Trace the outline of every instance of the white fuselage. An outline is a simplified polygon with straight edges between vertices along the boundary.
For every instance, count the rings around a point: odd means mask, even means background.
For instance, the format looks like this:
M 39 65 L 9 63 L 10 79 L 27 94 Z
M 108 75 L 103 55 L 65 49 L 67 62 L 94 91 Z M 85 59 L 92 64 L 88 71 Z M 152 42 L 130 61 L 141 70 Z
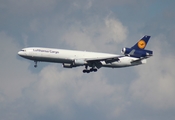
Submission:
M 31 47 L 29 48 L 25 48 L 18 52 L 18 54 L 22 57 L 35 61 L 49 62 L 62 63 L 70 63 L 70 64 L 74 62 L 75 60 L 80 59 L 84 60 L 89 59 L 93 59 L 104 58 L 108 58 L 120 56 L 122 55 L 111 54 L 103 53 L 91 52 L 83 51 L 69 50 L 57 49 L 47 48 L 35 47 Z M 138 59 L 138 58 L 131 57 L 127 56 L 122 56 L 119 61 L 112 62 L 110 63 L 106 63 L 105 61 L 101 61 L 102 65 L 102 67 L 109 67 L 113 68 L 122 67 L 132 66 L 142 64 L 146 62 L 146 60 L 144 60 L 137 62 L 132 63 L 132 61 L 134 61 Z

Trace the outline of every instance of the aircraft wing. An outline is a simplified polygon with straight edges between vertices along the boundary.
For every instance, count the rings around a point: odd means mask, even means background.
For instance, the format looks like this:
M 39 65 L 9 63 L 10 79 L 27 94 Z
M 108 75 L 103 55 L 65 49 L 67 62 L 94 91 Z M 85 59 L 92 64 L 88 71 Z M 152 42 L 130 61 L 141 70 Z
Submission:
M 101 61 L 105 61 L 106 65 L 108 63 L 116 62 L 114 61 L 118 61 L 121 59 L 118 59 L 125 56 L 115 56 L 111 57 L 102 57 L 92 58 L 88 58 L 84 60 L 88 63 L 93 63 L 97 68 L 101 68 L 102 64 Z
M 112 57 L 102 57 L 92 58 L 88 58 L 84 60 L 88 62 L 99 61 L 106 61 L 104 62 L 109 63 L 114 62 L 120 60 L 118 59 L 125 56 L 116 56 Z

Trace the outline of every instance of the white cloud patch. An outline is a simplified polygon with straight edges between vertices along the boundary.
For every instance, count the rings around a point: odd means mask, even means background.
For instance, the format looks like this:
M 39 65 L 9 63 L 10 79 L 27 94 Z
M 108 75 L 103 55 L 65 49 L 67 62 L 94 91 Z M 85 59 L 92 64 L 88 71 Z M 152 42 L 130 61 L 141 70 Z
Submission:
M 59 69 L 55 66 L 47 66 L 40 72 L 39 79 L 32 87 L 32 89 L 26 93 L 24 93 L 30 95 L 30 99 L 35 99 L 35 103 L 38 107 L 39 106 L 36 110 L 38 112 L 44 113 L 47 108 L 51 106 L 55 106 L 64 116 L 75 117 L 77 110 L 72 106 L 77 106 L 87 108 L 93 108 L 103 114 L 106 114 L 106 117 L 109 118 L 120 115 L 123 110 L 128 104 L 124 99 L 124 96 L 122 95 L 124 91 L 124 86 L 118 85 L 111 85 L 106 81 L 109 81 L 105 77 L 102 72 L 95 73 L 90 75 L 81 73 L 81 68 L 75 68 L 74 70 L 70 69 L 64 69 L 66 70 Z
M 108 34 L 108 37 L 112 37 L 113 40 L 115 40 L 115 42 L 119 43 L 126 39 L 128 30 L 127 29 L 120 21 L 116 19 L 117 20 L 108 18 L 105 20 L 105 22 L 107 29 L 105 32 Z M 110 32 L 107 32 L 108 31 Z
M 2 102 L 9 101 L 13 101 L 20 97 L 21 97 L 22 92 L 23 88 L 24 88 L 30 84 L 33 80 L 34 77 L 35 79 L 35 75 L 31 75 L 31 74 L 27 69 L 23 70 L 24 66 L 26 68 L 30 65 L 26 62 L 25 62 L 17 60 L 17 53 L 20 49 L 18 45 L 19 44 L 16 44 L 14 39 L 8 36 L 5 32 L 1 32 L 0 35 L 0 39 L 2 40 L 0 45 L 1 63 L 1 70 L 0 72 L 1 76 L 1 80 L 0 89 L 5 98 L 1 98 L 1 100 L 5 100 Z M 28 76 L 27 78 L 24 76 Z
M 142 67 L 137 67 L 136 69 L 139 75 L 138 79 L 133 82 L 130 89 L 133 96 L 133 99 L 138 99 L 144 103 L 156 109 L 167 109 L 174 108 L 175 106 L 175 95 L 174 97 L 175 91 L 175 86 L 174 88 L 175 83 L 174 78 L 175 78 L 174 69 L 175 64 L 174 62 L 175 56 L 171 54 L 167 53 L 167 55 L 163 54 L 162 54 L 165 49 L 167 49 L 168 45 L 165 40 L 163 43 L 162 36 L 150 40 L 150 42 L 153 46 L 154 56 L 148 60 L 148 63 Z
M 105 20 L 101 22 L 99 19 L 94 19 L 94 23 L 93 23 L 88 26 L 82 25 L 81 23 L 77 23 L 70 27 L 68 31 L 63 35 L 62 40 L 67 44 L 75 49 L 97 51 L 97 50 L 100 51 L 111 52 L 116 50 L 117 43 L 118 44 L 122 42 L 126 39 L 127 35 L 128 32 L 126 27 L 117 19 L 115 19 L 107 17 Z M 105 48 L 107 49 L 104 49 Z

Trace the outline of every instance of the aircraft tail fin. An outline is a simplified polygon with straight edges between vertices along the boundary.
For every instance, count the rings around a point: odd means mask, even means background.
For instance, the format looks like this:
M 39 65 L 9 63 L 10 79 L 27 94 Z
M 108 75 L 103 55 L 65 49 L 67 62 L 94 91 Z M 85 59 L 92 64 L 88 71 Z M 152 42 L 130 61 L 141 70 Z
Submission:
M 146 46 L 151 36 L 145 35 L 146 36 L 142 36 L 144 37 L 142 38 L 132 47 L 130 48 L 137 50 L 143 50 Z
M 122 49 L 121 53 L 122 51 L 122 55 L 123 54 L 127 56 L 135 57 L 139 58 L 143 57 L 141 58 L 147 58 L 153 55 L 153 51 L 149 50 L 145 50 L 145 48 L 151 36 L 148 36 L 146 35 L 140 39 L 135 45 L 130 48 L 126 48 L 126 47 Z

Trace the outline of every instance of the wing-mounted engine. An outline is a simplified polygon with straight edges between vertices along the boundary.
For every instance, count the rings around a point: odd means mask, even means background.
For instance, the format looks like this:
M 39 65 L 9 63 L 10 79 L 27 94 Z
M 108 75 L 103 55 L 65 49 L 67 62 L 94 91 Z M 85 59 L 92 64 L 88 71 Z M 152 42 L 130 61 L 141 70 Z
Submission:
M 66 68 L 70 68 L 74 67 L 72 63 L 63 63 L 63 67 Z
M 132 48 L 126 48 L 126 47 L 122 49 L 121 52 L 123 54 L 126 56 L 136 57 L 140 58 L 141 57 L 149 57 L 153 55 L 153 51 L 140 49 L 141 50 L 136 50 Z
M 82 66 L 88 63 L 83 59 L 75 59 L 73 63 L 75 66 Z
M 88 63 L 83 59 L 76 59 L 71 63 L 63 63 L 63 67 L 66 68 L 70 68 L 80 66 L 82 66 Z

